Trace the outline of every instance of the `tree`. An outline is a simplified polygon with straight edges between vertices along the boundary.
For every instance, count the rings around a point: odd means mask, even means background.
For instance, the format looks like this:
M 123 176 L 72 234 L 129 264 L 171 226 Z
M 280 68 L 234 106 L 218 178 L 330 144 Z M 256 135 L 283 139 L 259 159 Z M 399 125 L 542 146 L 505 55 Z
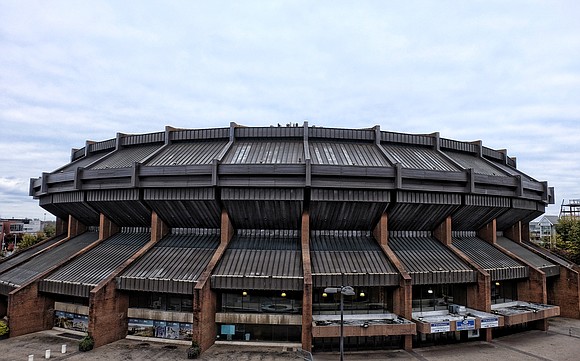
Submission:
M 565 251 L 564 255 L 576 263 L 580 263 L 580 219 L 572 217 L 562 217 L 556 226 L 557 238 L 557 247 Z
M 54 224 L 47 224 L 44 228 L 43 230 L 47 238 L 53 237 L 54 236 L 56 232 L 56 228 Z
M 39 241 L 39 238 L 34 234 L 24 234 L 21 241 L 17 245 L 20 250 L 28 248 L 35 244 Z

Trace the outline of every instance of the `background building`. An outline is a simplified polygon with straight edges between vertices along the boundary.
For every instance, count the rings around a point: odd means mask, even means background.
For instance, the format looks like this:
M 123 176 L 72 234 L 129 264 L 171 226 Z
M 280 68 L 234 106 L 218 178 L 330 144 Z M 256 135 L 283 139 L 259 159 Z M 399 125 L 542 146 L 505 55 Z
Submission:
M 0 291 L 13 336 L 57 326 L 89 331 L 98 346 L 131 335 L 199 341 L 204 349 L 216 341 L 253 340 L 301 342 L 303 349 L 328 350 L 338 347 L 340 296 L 325 291 L 330 287 L 352 285 L 356 295 L 345 297 L 345 345 L 351 349 L 417 346 L 439 342 L 484 338 L 526 327 L 547 328 L 547 318 L 561 314 L 580 318 L 578 267 L 530 244 L 528 226 L 553 200 L 553 189 L 516 169 L 515 159 L 481 144 L 441 138 L 439 134 L 417 135 L 381 131 L 378 126 L 367 129 L 340 129 L 313 127 L 305 126 L 274 127 L 245 127 L 232 124 L 226 129 L 176 129 L 168 127 L 162 132 L 134 135 L 118 134 L 115 139 L 87 143 L 83 149 L 73 149 L 70 163 L 31 181 L 31 195 L 38 198 L 41 206 L 58 217 L 56 237 L 0 263 Z

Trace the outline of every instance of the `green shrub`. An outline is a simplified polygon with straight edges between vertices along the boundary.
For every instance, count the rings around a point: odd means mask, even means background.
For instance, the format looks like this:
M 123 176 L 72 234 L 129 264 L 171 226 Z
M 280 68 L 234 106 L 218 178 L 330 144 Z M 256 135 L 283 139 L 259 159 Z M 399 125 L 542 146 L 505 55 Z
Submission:
M 5 321 L 1 320 L 0 321 L 0 336 L 3 336 L 8 334 L 9 333 L 9 329 L 8 325 Z
M 81 340 L 79 344 L 79 351 L 84 352 L 92 350 L 94 346 L 94 340 L 89 334 L 82 339 Z
M 201 353 L 201 348 L 196 340 L 192 340 L 192 344 L 190 348 L 188 348 L 188 359 L 194 359 L 198 358 Z

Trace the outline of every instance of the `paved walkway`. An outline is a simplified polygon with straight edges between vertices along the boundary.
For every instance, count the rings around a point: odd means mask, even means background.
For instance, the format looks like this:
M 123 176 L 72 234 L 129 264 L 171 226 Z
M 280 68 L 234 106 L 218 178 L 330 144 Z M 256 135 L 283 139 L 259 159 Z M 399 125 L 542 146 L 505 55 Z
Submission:
M 479 341 L 445 346 L 438 346 L 414 349 L 411 353 L 402 350 L 378 352 L 358 352 L 346 353 L 345 361 L 391 360 L 434 361 L 487 361 L 491 360 L 514 361 L 528 360 L 535 361 L 580 361 L 580 320 L 561 318 L 555 318 L 550 321 L 550 328 L 549 332 L 529 331 L 496 339 L 489 343 Z M 0 341 L 0 360 L 15 361 L 28 361 L 28 355 L 34 355 L 34 361 L 44 360 L 45 349 L 51 349 L 51 360 L 86 361 L 148 360 L 167 361 L 186 359 L 186 346 L 130 340 L 122 340 L 86 353 L 78 353 L 78 340 L 59 336 L 62 332 L 50 330 Z M 201 360 L 285 361 L 299 359 L 294 352 L 284 350 L 280 347 L 256 347 L 233 345 L 216 345 L 202 355 Z M 316 361 L 338 360 L 338 353 L 315 353 L 314 357 Z M 67 354 L 60 353 L 62 343 L 67 345 Z

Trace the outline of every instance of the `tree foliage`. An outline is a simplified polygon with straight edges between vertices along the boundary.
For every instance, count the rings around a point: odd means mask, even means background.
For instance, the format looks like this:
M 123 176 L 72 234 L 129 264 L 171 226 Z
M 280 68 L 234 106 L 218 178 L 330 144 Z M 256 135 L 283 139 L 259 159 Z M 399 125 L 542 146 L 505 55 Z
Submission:
M 43 231 L 47 239 L 48 238 L 55 236 L 56 230 L 56 229 L 55 225 L 51 224 L 47 224 L 44 228 Z
M 564 255 L 575 263 L 580 263 L 580 219 L 572 217 L 562 217 L 556 226 L 557 238 L 557 247 L 564 251 Z
M 30 247 L 38 242 L 41 238 L 37 237 L 39 236 L 35 234 L 24 234 L 21 241 L 18 242 L 18 249 L 25 249 Z

